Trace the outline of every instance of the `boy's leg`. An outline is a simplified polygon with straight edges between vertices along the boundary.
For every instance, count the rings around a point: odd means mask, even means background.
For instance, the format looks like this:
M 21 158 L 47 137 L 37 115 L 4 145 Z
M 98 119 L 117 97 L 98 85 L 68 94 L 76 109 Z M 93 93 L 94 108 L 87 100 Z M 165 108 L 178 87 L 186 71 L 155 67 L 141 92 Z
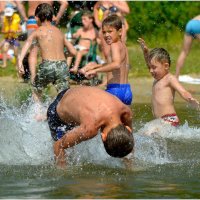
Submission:
M 29 63 L 30 72 L 31 76 L 31 83 L 33 83 L 35 79 L 36 75 L 36 68 L 37 62 L 38 46 L 36 45 L 32 45 L 29 55 L 28 61 Z
M 65 63 L 67 62 L 62 61 L 58 61 L 57 65 L 56 74 L 54 82 L 54 84 L 56 88 L 57 92 L 60 92 L 64 90 L 69 88 L 70 87 L 69 84 L 70 75 L 69 72 L 69 68 L 67 64 Z
M 180 74 L 180 71 L 183 66 L 187 55 L 188 55 L 192 45 L 193 37 L 189 35 L 185 34 L 184 37 L 184 41 L 183 45 L 182 50 L 178 58 L 176 65 L 176 76 L 177 78 Z
M 10 46 L 11 45 L 7 42 L 5 42 L 3 46 L 3 66 L 1 67 L 5 68 L 7 65 L 7 53 Z
M 67 56 L 67 65 L 70 66 L 72 62 L 73 57 L 69 56 L 68 58 Z
M 70 69 L 70 72 L 77 73 L 79 65 L 82 59 L 82 57 L 88 53 L 88 50 L 80 50 L 82 51 L 78 51 L 76 55 L 76 58 L 74 66 Z
M 15 65 L 17 71 L 18 69 L 18 64 L 17 66 L 18 62 L 18 53 L 19 47 L 19 43 L 16 43 L 16 45 L 13 45 L 14 52 L 15 60 L 16 58 Z
M 21 78 L 20 83 L 22 79 L 22 74 L 19 73 L 18 68 L 18 64 L 17 66 L 18 62 L 18 46 L 13 45 L 14 53 L 14 59 L 16 59 L 15 62 L 15 67 L 17 71 L 17 75 L 19 79 L 20 77 L 20 80 Z

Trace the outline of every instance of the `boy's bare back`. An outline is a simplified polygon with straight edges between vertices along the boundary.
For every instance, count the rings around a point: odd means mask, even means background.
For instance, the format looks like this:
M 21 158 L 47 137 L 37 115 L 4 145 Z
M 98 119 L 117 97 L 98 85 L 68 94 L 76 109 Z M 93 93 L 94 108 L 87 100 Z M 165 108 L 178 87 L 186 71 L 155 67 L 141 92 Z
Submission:
M 50 24 L 50 25 L 45 26 L 43 25 L 38 28 L 34 33 L 32 33 L 37 40 L 39 44 L 39 48 L 40 47 L 43 60 L 65 60 L 64 51 L 64 34 L 56 27 Z
M 130 112 L 130 109 L 125 105 L 117 98 L 110 94 L 105 92 L 99 88 L 87 86 L 80 86 L 82 87 L 77 87 L 69 90 L 65 94 L 62 99 L 59 103 L 57 107 L 57 111 L 62 119 L 64 119 L 65 122 L 74 121 L 78 122 L 82 121 L 86 121 L 88 125 L 91 121 L 96 121 L 96 123 L 105 123 L 106 120 L 111 121 L 110 116 L 120 116 L 124 113 L 126 112 Z M 84 96 L 84 99 L 79 97 Z M 89 104 L 87 103 L 90 102 Z

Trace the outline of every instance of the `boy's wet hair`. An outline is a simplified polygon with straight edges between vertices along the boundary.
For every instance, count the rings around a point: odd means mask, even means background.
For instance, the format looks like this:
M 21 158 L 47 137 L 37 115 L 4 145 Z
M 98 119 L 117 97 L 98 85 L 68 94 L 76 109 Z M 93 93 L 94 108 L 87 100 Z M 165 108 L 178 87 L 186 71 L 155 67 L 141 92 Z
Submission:
M 39 4 L 36 9 L 35 12 L 35 16 L 37 16 L 40 20 L 42 22 L 46 21 L 46 20 L 51 22 L 53 18 L 53 14 L 54 14 L 53 8 L 50 4 L 44 3 L 40 4 Z
M 94 16 L 92 12 L 88 10 L 84 10 L 86 11 L 83 11 L 82 16 L 86 16 L 91 19 L 94 19 Z
M 152 49 L 149 53 L 149 54 L 148 58 L 149 62 L 154 58 L 158 61 L 162 63 L 163 61 L 167 61 L 167 62 L 169 65 L 170 67 L 171 61 L 170 56 L 168 52 L 163 48 L 156 48 Z
M 121 29 L 122 29 L 122 21 L 120 17 L 115 14 L 111 15 L 110 15 L 104 19 L 102 23 L 102 27 L 106 26 L 110 26 L 115 28 L 117 31 Z
M 134 141 L 133 136 L 124 125 L 119 125 L 115 128 L 111 129 L 107 136 L 106 141 L 104 141 L 104 146 L 106 151 L 110 156 L 114 157 L 118 157 L 120 158 L 125 156 L 129 154 L 133 149 L 134 145 Z

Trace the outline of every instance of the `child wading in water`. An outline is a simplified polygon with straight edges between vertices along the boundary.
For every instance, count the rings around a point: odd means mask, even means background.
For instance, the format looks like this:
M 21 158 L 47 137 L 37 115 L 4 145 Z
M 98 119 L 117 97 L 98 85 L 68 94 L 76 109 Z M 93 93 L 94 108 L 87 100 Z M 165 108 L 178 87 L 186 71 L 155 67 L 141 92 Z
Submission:
M 106 90 L 108 92 L 119 98 L 124 104 L 129 105 L 131 104 L 132 100 L 132 93 L 130 84 L 128 84 L 128 74 L 129 70 L 128 59 L 128 52 L 124 42 L 121 41 L 122 31 L 122 22 L 120 18 L 116 15 L 113 15 L 109 16 L 105 19 L 104 20 L 102 24 L 102 31 L 104 38 L 104 39 L 109 46 L 110 44 L 110 50 L 108 58 L 109 62 L 105 64 L 102 64 L 90 63 L 80 70 L 80 72 L 84 74 L 85 76 L 89 78 L 94 77 L 97 73 L 102 72 L 106 72 L 107 74 L 107 82 L 108 84 Z
M 174 103 L 175 91 L 179 93 L 183 99 L 187 101 L 195 107 L 199 109 L 199 101 L 194 98 L 179 82 L 177 78 L 169 72 L 171 60 L 169 54 L 165 49 L 161 48 L 155 48 L 150 51 L 149 52 L 148 48 L 143 39 L 139 38 L 138 41 L 140 44 L 143 51 L 145 60 L 150 72 L 154 79 L 152 90 L 152 101 L 153 113 L 156 118 L 161 118 L 165 122 L 169 123 L 173 126 L 178 126 L 180 123 L 174 107 Z
M 36 9 L 35 14 L 37 20 L 40 27 L 33 32 L 28 38 L 25 44 L 22 49 L 21 54 L 19 57 L 18 65 L 20 73 L 24 73 L 24 68 L 22 62 L 28 50 L 31 46 L 34 40 L 37 41 L 40 49 L 42 58 L 42 62 L 39 66 L 39 68 L 35 78 L 32 84 L 33 86 L 33 97 L 36 102 L 41 102 L 41 95 L 44 88 L 50 83 L 54 84 L 58 92 L 65 89 L 69 88 L 68 80 L 69 74 L 69 70 L 66 63 L 64 52 L 65 38 L 63 33 L 56 27 L 52 23 L 53 14 L 53 10 L 52 6 L 46 3 L 38 5 Z M 39 116 L 36 118 L 39 120 Z

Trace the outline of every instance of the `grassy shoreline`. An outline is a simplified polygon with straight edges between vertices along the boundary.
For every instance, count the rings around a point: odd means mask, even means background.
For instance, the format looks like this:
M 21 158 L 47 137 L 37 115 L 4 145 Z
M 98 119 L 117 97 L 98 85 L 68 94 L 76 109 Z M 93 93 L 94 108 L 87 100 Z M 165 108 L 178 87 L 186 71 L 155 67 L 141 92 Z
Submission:
M 0 77 L 0 82 L 1 88 L 0 92 L 1 96 L 2 97 L 10 104 L 19 105 L 28 98 L 31 94 L 31 88 L 30 84 L 24 83 L 20 83 L 17 78 L 14 78 L 10 76 L 5 76 L 7 77 Z M 136 103 L 145 103 L 150 104 L 151 102 L 151 93 L 153 78 L 149 77 L 131 77 L 130 76 L 129 81 L 131 85 L 133 93 L 133 104 Z M 186 89 L 192 93 L 195 98 L 200 99 L 200 94 L 199 85 L 197 85 L 182 83 Z M 52 87 L 50 87 L 48 94 L 52 97 L 56 95 L 55 89 Z M 177 94 L 176 93 L 175 102 L 184 102 L 184 100 Z

